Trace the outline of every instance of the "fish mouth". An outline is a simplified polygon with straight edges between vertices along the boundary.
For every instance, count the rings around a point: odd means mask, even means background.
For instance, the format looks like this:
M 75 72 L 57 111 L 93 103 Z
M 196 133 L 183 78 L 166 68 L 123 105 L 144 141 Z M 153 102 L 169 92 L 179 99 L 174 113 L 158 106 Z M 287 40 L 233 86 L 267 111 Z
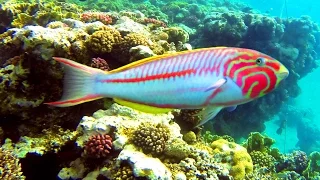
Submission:
M 277 77 L 281 79 L 282 81 L 282 79 L 286 79 L 289 75 L 289 71 L 288 70 L 285 66 L 281 66 L 279 72 L 277 73 Z
M 285 79 L 289 76 L 289 72 L 281 72 L 277 74 L 278 78 L 283 79 Z

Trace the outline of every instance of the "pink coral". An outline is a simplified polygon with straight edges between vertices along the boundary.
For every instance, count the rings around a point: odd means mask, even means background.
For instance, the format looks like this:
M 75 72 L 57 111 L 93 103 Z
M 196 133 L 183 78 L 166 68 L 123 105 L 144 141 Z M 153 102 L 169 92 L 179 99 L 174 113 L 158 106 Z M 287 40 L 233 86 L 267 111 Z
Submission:
M 91 67 L 100 69 L 106 71 L 110 70 L 108 63 L 103 59 L 98 57 L 96 58 L 92 58 L 91 65 Z
M 105 134 L 104 135 L 100 134 L 96 135 L 92 135 L 88 140 L 85 145 L 85 153 L 86 155 L 91 157 L 98 158 L 107 157 L 107 155 L 111 152 L 112 148 L 112 139 L 109 135 Z
M 152 18 L 145 18 L 143 21 L 144 24 L 153 24 L 157 26 L 166 27 L 167 27 L 166 23 L 165 23 L 162 21 Z
M 92 12 L 88 11 L 90 12 L 85 12 L 81 14 L 81 20 L 85 22 L 89 22 L 100 21 L 104 24 L 111 24 L 112 22 L 112 17 L 109 15 L 103 12 Z

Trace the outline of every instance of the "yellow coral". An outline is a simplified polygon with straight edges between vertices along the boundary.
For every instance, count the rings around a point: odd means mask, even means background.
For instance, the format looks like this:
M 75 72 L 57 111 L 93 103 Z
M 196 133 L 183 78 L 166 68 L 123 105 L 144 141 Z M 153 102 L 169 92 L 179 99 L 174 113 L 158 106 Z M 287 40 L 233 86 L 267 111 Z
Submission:
M 142 45 L 150 47 L 152 46 L 152 41 L 148 39 L 145 35 L 136 33 L 130 33 L 124 37 L 122 42 L 118 44 L 114 52 L 113 53 L 116 58 L 120 61 L 124 63 L 128 63 L 130 59 L 130 57 L 129 50 L 133 47 L 140 45 Z
M 105 29 L 97 31 L 92 34 L 87 42 L 90 49 L 95 53 L 99 54 L 110 53 L 112 50 L 115 44 L 118 44 L 121 40 L 122 39 L 120 34 L 118 31 L 111 28 L 105 28 Z
M 15 157 L 11 151 L 3 150 L 1 147 L 0 150 L 0 179 L 13 180 L 22 180 L 26 178 L 22 175 L 21 168 L 19 161 L 19 160 L 16 156 Z
M 230 167 L 229 166 L 230 173 L 234 178 L 236 180 L 240 180 L 244 179 L 246 174 L 252 173 L 253 169 L 253 164 L 250 156 L 245 148 L 235 143 L 231 142 L 229 142 L 223 139 L 220 139 L 213 142 L 212 142 L 211 146 L 213 150 L 213 154 L 218 158 L 219 157 L 221 158 L 221 162 L 226 162 Z

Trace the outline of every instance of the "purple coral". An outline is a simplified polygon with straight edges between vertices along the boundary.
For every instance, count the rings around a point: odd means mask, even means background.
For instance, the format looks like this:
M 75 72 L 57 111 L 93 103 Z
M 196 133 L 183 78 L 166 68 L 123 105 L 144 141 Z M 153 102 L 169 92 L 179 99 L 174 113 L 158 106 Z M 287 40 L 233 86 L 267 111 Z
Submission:
M 110 70 L 108 63 L 103 59 L 98 57 L 96 58 L 92 58 L 91 65 L 91 67 L 97 68 L 102 70 L 106 71 Z

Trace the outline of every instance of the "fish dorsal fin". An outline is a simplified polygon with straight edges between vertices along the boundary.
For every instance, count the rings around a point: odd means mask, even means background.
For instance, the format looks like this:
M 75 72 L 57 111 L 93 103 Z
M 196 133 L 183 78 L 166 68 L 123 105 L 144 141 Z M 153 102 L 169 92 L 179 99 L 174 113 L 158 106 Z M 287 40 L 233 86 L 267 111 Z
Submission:
M 205 108 L 197 114 L 194 116 L 200 116 L 201 120 L 197 126 L 198 127 L 204 124 L 215 117 L 220 111 L 223 107 L 219 106 L 209 106 Z
M 146 105 L 132 102 L 117 98 L 114 98 L 114 101 L 119 104 L 125 106 L 129 107 L 142 112 L 155 114 L 166 113 L 171 111 L 174 109 L 164 108 L 160 108 Z
M 180 55 L 192 52 L 196 52 L 206 50 L 215 49 L 228 48 L 226 47 L 212 47 L 210 48 L 203 48 L 191 50 L 182 51 L 178 52 L 171 53 L 160 55 L 153 56 L 136 61 L 126 65 L 110 71 L 108 71 L 109 75 L 111 73 L 115 73 L 119 72 L 124 71 L 131 68 L 136 67 L 143 64 L 150 62 L 156 61 L 169 57 L 177 56 Z

